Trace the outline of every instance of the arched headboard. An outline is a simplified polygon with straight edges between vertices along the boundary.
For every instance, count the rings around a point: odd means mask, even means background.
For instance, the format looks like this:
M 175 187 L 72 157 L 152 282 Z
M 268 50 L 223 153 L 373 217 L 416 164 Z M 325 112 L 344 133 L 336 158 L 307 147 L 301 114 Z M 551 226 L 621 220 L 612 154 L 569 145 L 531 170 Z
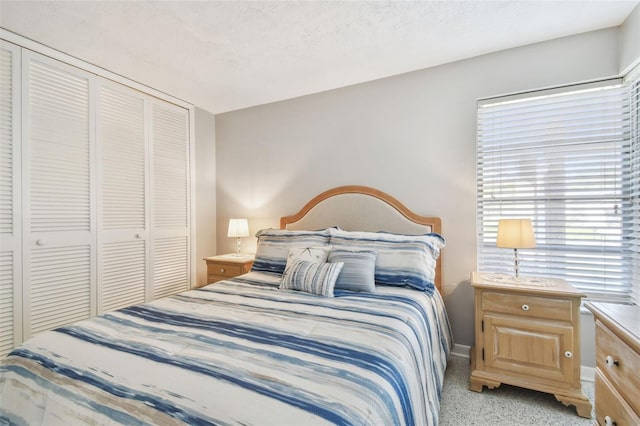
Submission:
M 416 214 L 395 198 L 379 190 L 365 186 L 349 185 L 334 188 L 321 193 L 308 202 L 294 215 L 282 217 L 280 221 L 280 229 L 301 230 L 323 229 L 329 227 L 336 226 L 349 231 L 367 231 L 374 232 L 381 231 L 411 235 L 419 235 L 431 232 L 441 234 L 441 219 L 437 217 L 429 217 Z M 442 252 L 437 261 L 435 284 L 437 289 L 441 292 L 441 272 Z

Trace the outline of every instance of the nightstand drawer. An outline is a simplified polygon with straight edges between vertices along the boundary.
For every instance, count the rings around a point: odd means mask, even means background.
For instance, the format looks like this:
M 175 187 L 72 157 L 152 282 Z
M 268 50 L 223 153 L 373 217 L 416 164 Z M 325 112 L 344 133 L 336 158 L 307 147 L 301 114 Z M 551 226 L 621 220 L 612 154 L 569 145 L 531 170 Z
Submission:
M 633 350 L 615 335 L 598 320 L 596 323 L 596 359 L 597 367 L 615 386 L 621 394 L 626 395 L 629 403 L 635 411 L 640 413 L 640 376 L 638 373 L 640 370 L 640 354 Z
M 222 276 L 225 277 L 233 277 L 242 274 L 244 269 L 243 265 L 216 264 L 214 265 L 210 265 L 209 274 Z
M 596 419 L 599 425 L 603 426 L 607 424 L 605 418 L 609 418 L 613 423 L 608 423 L 620 426 L 635 426 L 640 424 L 640 418 L 634 413 L 632 409 L 624 400 L 620 394 L 616 391 L 612 385 L 601 372 L 599 368 L 596 369 L 595 388 L 595 405 Z
M 231 278 L 250 272 L 253 263 L 254 257 L 250 255 L 219 255 L 205 258 L 207 265 L 207 283 L 212 283 Z
M 557 320 L 570 322 L 574 320 L 573 315 L 573 301 L 569 299 L 539 297 L 535 296 L 513 294 L 509 293 L 487 292 L 483 292 L 482 299 L 482 310 L 524 317 L 532 317 L 544 319 Z

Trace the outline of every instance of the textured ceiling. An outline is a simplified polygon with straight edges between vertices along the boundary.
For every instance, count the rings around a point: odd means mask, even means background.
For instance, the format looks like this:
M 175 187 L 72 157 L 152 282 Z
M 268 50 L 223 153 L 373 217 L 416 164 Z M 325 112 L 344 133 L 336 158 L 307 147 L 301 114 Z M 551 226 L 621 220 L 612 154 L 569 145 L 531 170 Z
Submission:
M 245 1 L 2 1 L 0 5 L 0 25 L 4 28 L 187 101 L 214 113 L 218 113 L 342 87 L 504 49 L 579 33 L 620 25 L 639 1 L 268 1 L 249 2 Z

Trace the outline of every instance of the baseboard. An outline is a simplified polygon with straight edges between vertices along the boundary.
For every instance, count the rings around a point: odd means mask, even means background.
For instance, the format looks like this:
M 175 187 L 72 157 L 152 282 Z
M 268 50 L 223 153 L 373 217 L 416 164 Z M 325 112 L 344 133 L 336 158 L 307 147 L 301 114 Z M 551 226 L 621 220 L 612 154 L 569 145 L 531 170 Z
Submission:
M 455 344 L 451 352 L 451 355 L 456 357 L 469 359 L 469 354 L 470 346 L 466 345 L 459 344 Z M 595 376 L 595 368 L 593 367 L 581 366 L 581 381 L 594 382 Z
M 454 346 L 451 352 L 451 355 L 454 356 L 462 358 L 467 358 L 468 360 L 469 356 L 470 346 L 458 344 L 454 344 Z
M 595 380 L 595 368 L 593 367 L 581 366 L 581 380 L 584 381 L 593 383 Z

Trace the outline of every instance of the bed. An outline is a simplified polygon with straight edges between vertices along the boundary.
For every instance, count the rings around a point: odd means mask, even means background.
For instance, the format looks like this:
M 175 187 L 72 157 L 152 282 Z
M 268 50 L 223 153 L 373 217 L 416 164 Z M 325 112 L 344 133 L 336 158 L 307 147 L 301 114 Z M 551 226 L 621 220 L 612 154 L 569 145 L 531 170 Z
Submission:
M 0 424 L 127 424 L 311 425 L 330 424 L 359 425 L 437 425 L 445 367 L 452 343 L 451 332 L 440 293 L 440 251 L 444 245 L 439 219 L 416 215 L 390 195 L 368 187 L 348 186 L 329 190 L 312 199 L 297 214 L 281 218 L 280 229 L 259 230 L 256 259 L 250 273 L 140 305 L 133 306 L 41 333 L 14 349 L 0 365 Z

